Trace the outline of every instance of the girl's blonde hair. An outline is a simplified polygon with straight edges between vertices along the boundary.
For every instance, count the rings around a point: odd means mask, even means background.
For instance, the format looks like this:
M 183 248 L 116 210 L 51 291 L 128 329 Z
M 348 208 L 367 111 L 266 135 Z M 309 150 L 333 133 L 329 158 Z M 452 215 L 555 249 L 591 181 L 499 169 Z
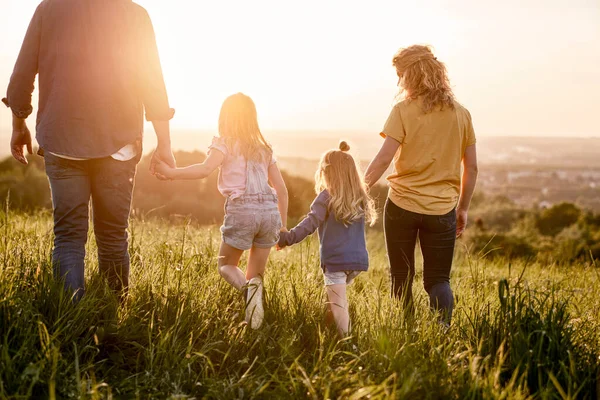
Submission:
M 434 56 L 430 46 L 418 45 L 414 45 L 409 47 L 401 49 L 394 55 L 393 62 L 400 80 L 401 92 L 407 100 L 415 100 L 420 97 L 422 100 L 422 106 L 423 112 L 427 113 L 439 107 L 443 109 L 445 107 L 454 108 L 454 103 L 455 99 L 450 84 L 445 65 Z
M 337 220 L 347 225 L 364 216 L 366 221 L 373 225 L 377 218 L 374 202 L 368 193 L 366 185 L 353 157 L 347 153 L 351 147 L 343 140 L 339 146 L 339 150 L 330 150 L 322 156 L 315 178 L 316 183 L 315 188 L 317 194 L 326 189 L 330 193 L 329 211 L 333 213 Z
M 271 146 L 264 138 L 259 128 L 256 108 L 254 103 L 250 97 L 242 93 L 238 93 L 228 97 L 224 102 L 221 108 L 219 119 L 219 135 L 224 138 L 229 149 L 237 151 L 247 159 L 259 162 L 263 162 L 267 161 L 272 157 L 273 151 Z

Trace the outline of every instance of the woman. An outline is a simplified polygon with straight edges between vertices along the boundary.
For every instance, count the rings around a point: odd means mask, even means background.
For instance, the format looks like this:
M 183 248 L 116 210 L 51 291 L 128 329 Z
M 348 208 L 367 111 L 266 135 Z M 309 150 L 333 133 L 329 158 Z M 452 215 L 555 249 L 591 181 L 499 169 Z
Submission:
M 449 325 L 453 307 L 453 296 L 449 281 L 456 238 L 461 235 L 467 224 L 467 214 L 477 177 L 476 141 L 469 112 L 456 101 L 450 87 L 445 65 L 436 58 L 428 46 L 413 45 L 397 52 L 393 59 L 404 99 L 394 106 L 381 134 L 385 140 L 379 152 L 366 170 L 366 182 L 370 186 L 376 183 L 393 160 L 395 170 L 388 178 L 390 189 L 385 208 L 384 225 L 392 285 L 392 295 L 403 300 L 408 309 L 412 310 L 412 283 L 415 272 L 414 257 L 416 241 L 418 237 L 424 260 L 424 286 L 430 298 L 431 307 L 441 312 L 442 320 Z M 464 166 L 461 181 L 461 162 Z

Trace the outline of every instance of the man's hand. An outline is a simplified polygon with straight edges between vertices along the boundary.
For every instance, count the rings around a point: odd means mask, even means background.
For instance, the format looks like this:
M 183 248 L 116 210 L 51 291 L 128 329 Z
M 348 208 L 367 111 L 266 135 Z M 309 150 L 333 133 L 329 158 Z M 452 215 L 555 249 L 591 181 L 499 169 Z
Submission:
M 172 168 L 176 168 L 176 162 L 172 152 L 170 146 L 163 146 L 159 145 L 154 152 L 150 164 L 150 170 L 151 174 L 156 176 L 156 166 L 161 162 L 163 162 Z
M 175 177 L 174 176 L 175 169 L 171 167 L 164 162 L 163 161 L 159 161 L 155 166 L 155 175 L 158 179 L 163 180 L 171 180 Z
M 155 167 L 161 161 L 173 168 L 177 166 L 171 149 L 170 132 L 170 124 L 168 120 L 166 121 L 152 121 L 153 126 L 157 136 L 157 147 L 154 152 L 150 164 L 150 173 L 156 177 Z M 163 178 L 159 177 L 157 178 L 161 179 Z
M 28 154 L 33 154 L 31 134 L 24 120 L 13 116 L 13 128 L 11 140 L 11 152 L 14 158 L 22 164 L 27 165 L 28 162 L 24 154 L 24 145 L 27 149 Z
M 460 237 L 466 228 L 467 224 L 468 212 L 465 210 L 457 209 L 456 213 L 457 213 L 456 234 L 456 238 Z

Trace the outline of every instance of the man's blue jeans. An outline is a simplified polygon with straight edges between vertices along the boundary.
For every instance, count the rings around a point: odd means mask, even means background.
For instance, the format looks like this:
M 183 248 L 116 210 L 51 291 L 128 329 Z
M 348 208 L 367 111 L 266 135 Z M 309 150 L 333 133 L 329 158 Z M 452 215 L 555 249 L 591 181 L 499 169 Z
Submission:
M 46 152 L 45 157 L 46 172 L 49 178 L 52 195 L 55 239 L 52 260 L 55 277 L 64 280 L 66 288 L 72 290 L 77 299 L 84 295 L 84 269 L 85 247 L 88 234 L 90 197 L 92 201 L 93 222 L 98 251 L 99 271 L 108 281 L 109 286 L 121 296 L 127 292 L 129 271 L 128 236 L 127 232 L 137 161 L 137 157 L 129 161 L 118 161 L 110 157 L 77 161 L 60 158 Z

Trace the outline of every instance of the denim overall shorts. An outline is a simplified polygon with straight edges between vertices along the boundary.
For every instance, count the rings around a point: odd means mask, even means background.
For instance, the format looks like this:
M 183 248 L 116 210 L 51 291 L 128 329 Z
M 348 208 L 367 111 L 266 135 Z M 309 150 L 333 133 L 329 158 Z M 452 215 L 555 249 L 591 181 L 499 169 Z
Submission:
M 278 198 L 268 183 L 267 165 L 247 160 L 246 183 L 246 188 L 243 195 L 235 198 L 227 197 L 225 205 L 225 215 L 223 224 L 220 228 L 223 242 L 239 250 L 248 250 L 253 247 L 268 248 L 275 246 L 278 242 L 282 223 L 278 207 Z

